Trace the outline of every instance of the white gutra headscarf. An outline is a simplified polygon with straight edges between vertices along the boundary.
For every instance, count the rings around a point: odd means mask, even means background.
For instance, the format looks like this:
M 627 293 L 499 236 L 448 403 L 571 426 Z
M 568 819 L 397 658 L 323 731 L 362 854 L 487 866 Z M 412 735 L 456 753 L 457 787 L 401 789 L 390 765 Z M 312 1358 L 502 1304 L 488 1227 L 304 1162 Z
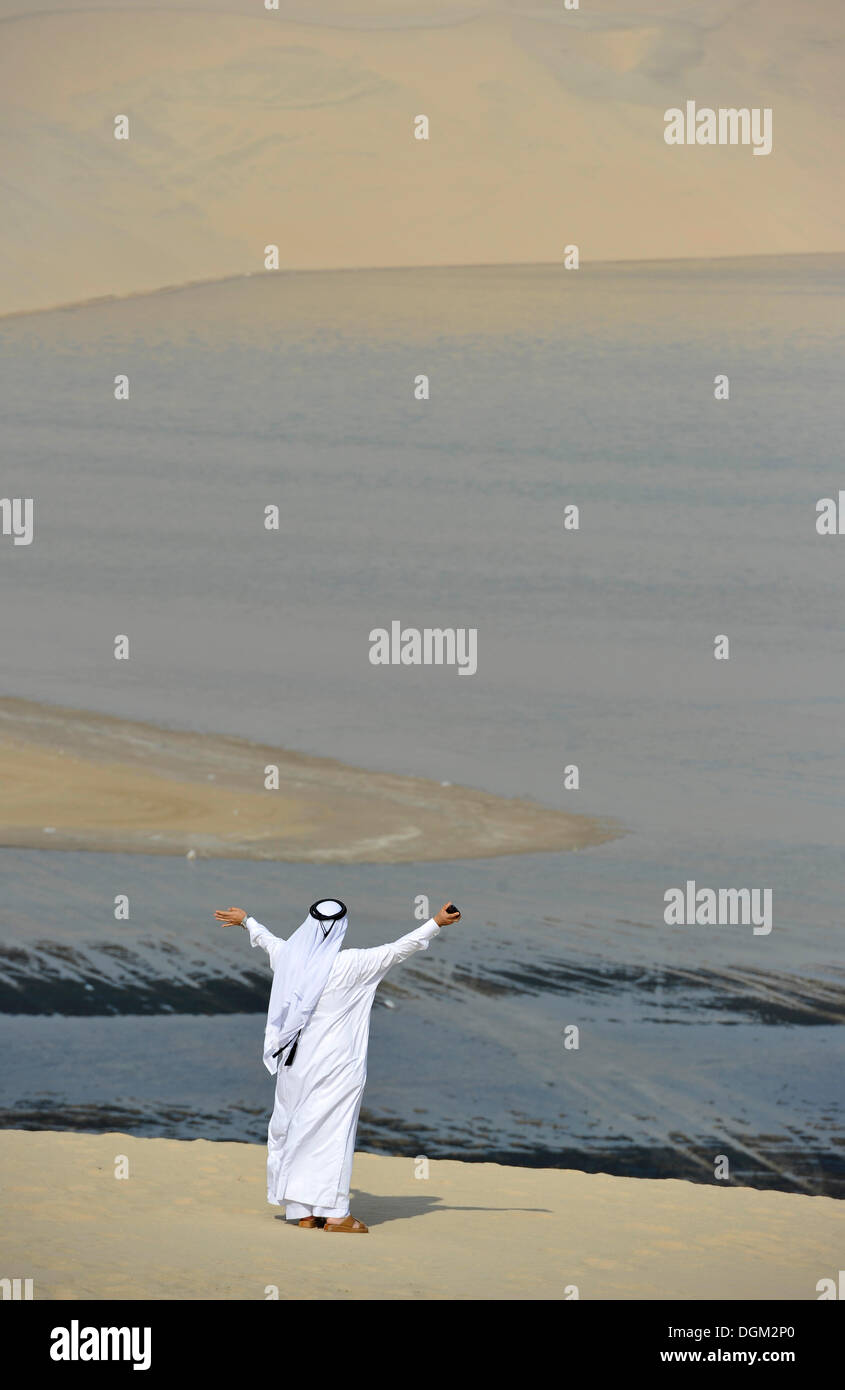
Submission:
M 327 982 L 331 968 L 344 938 L 349 919 L 343 904 L 334 900 L 322 900 L 315 904 L 302 924 L 285 943 L 275 966 L 265 1031 L 263 1061 L 272 1075 L 292 1055 L 276 1056 L 281 1049 L 288 1049 L 308 1022 Z

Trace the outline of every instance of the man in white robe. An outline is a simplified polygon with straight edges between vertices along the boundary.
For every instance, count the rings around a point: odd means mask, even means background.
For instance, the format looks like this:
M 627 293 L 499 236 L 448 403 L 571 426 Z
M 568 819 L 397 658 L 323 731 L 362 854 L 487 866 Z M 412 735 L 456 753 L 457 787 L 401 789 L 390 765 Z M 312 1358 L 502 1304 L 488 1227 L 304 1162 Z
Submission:
M 432 918 L 395 942 L 370 949 L 339 950 L 323 927 L 323 940 L 310 919 L 287 941 L 276 936 L 241 909 L 218 910 L 214 916 L 225 925 L 241 924 L 249 933 L 251 944 L 267 951 L 274 974 L 274 988 L 265 1036 L 265 1063 L 276 1076 L 275 1103 L 268 1130 L 268 1202 L 286 1207 L 286 1219 L 308 1228 L 366 1233 L 368 1228 L 349 1213 L 350 1184 L 356 1131 L 365 1083 L 370 1015 L 377 987 L 392 966 L 426 948 L 442 927 L 461 919 L 453 904 L 447 904 Z M 347 925 L 344 905 L 325 901 L 314 905 L 310 915 L 332 927 L 332 913 L 321 916 L 322 909 L 343 909 L 333 915 L 341 937 Z M 322 948 L 335 953 L 324 980 L 319 978 Z M 291 960 L 298 948 L 307 970 Z M 290 1035 L 304 1015 L 306 1021 L 290 1041 Z M 309 997 L 309 981 L 318 980 Z M 275 1042 L 285 1043 L 276 1052 Z

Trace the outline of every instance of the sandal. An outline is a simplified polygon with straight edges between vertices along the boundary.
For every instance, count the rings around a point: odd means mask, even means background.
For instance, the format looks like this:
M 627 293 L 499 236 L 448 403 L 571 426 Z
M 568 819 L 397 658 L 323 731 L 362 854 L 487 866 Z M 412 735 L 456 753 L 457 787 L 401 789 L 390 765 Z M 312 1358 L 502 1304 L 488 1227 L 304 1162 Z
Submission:
M 348 1214 L 342 1221 L 332 1224 L 325 1223 L 324 1227 L 325 1231 L 339 1232 L 368 1233 L 368 1227 L 362 1222 Z
M 311 1216 L 300 1219 L 297 1223 L 298 1226 L 306 1229 L 321 1228 L 325 1226 L 325 1218 L 321 1218 Z

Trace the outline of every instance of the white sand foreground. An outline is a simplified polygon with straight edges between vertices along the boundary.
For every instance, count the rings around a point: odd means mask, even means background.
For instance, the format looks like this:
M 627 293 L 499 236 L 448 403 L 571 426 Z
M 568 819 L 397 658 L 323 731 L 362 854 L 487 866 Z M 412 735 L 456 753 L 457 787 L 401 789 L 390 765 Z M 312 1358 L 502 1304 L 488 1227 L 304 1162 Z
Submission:
M 640 1180 L 577 1172 L 431 1160 L 428 1179 L 416 1178 L 414 1159 L 358 1153 L 353 1174 L 353 1212 L 370 1225 L 370 1235 L 327 1239 L 324 1232 L 287 1227 L 279 1210 L 265 1203 L 263 1145 L 8 1130 L 0 1133 L 3 1209 L 0 1260 L 2 1276 L 34 1279 L 35 1299 L 268 1299 L 362 1300 L 565 1299 L 576 1285 L 581 1299 L 817 1299 L 817 1281 L 836 1275 L 845 1247 L 845 1206 L 831 1199 L 662 1180 Z M 128 1160 L 129 1178 L 114 1177 L 120 1154 Z

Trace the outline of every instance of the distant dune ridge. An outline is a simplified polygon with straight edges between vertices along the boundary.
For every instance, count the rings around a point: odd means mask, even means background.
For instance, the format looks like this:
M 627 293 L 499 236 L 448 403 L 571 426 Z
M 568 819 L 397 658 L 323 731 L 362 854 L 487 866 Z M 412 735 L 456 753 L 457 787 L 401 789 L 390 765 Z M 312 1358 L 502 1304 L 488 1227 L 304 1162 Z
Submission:
M 704 6 L 681 0 L 592 0 L 574 12 L 548 0 L 480 0 L 473 6 L 434 0 L 317 0 L 266 11 L 259 0 L 172 0 L 167 10 L 127 0 L 84 11 L 68 0 L 51 0 L 42 13 L 15 0 L 0 0 L 0 96 L 4 202 L 0 266 L 0 314 L 263 270 L 264 246 L 277 243 L 283 268 L 559 262 L 568 243 L 589 260 L 798 253 L 845 250 L 845 214 L 840 169 L 845 99 L 839 81 L 845 12 L 837 0 L 716 0 Z M 764 160 L 732 147 L 677 148 L 665 145 L 663 112 L 690 99 L 707 106 L 773 108 L 773 151 Z M 432 138 L 414 140 L 413 119 L 427 114 Z M 129 116 L 130 140 L 114 140 L 114 117 Z

